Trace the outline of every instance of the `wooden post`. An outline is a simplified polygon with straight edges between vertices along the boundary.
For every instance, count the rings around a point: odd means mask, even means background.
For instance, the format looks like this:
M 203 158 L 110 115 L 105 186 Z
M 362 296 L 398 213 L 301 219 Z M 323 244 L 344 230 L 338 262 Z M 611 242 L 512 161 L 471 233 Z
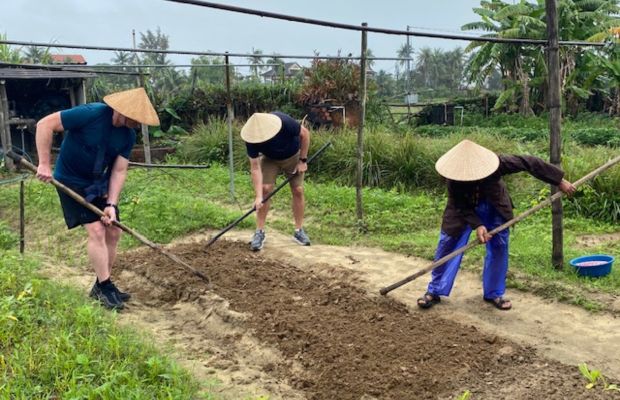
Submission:
M 234 175 L 234 168 L 233 145 L 232 123 L 234 116 L 233 114 L 234 112 L 232 104 L 231 85 L 230 80 L 230 72 L 229 57 L 227 53 L 225 56 L 225 62 L 226 66 L 225 69 L 226 73 L 225 80 L 227 96 L 226 97 L 227 114 L 228 134 L 229 165 L 229 169 L 230 181 L 229 187 L 231 199 L 234 203 L 235 198 Z
M 0 79 L 0 140 L 2 145 L 3 153 L 5 156 L 5 165 L 8 170 L 15 171 L 15 166 L 13 160 L 6 156 L 7 152 L 12 150 L 12 144 L 10 127 L 8 119 L 9 119 L 8 101 L 6 92 L 5 81 Z
M 363 208 L 362 197 L 363 175 L 363 136 L 365 116 L 366 98 L 366 73 L 367 31 L 362 29 L 361 48 L 360 75 L 359 97 L 360 105 L 360 113 L 357 140 L 357 170 L 356 193 L 356 212 L 358 223 L 361 227 L 363 223 Z M 362 23 L 362 27 L 367 27 L 368 23 Z
M 76 100 L 78 105 L 81 105 L 86 104 L 86 92 L 85 79 L 81 79 L 79 85 L 76 89 Z
M 78 105 L 76 100 L 75 91 L 73 87 L 72 87 L 68 90 L 69 94 L 71 107 L 76 107 L 74 106 Z
M 150 139 L 148 130 L 148 126 L 145 124 L 141 124 L 141 130 L 143 143 L 145 163 L 150 164 L 152 163 L 151 158 Z M 144 81 L 144 77 L 141 72 L 139 77 L 141 86 L 145 87 Z
M 24 179 L 20 179 L 20 193 L 19 197 L 20 201 L 20 212 L 19 216 L 20 220 L 20 254 L 24 254 L 25 246 L 25 207 L 24 184 Z
M 548 101 L 550 136 L 550 162 L 557 166 L 561 166 L 561 93 L 560 70 L 558 29 L 557 6 L 556 0 L 546 0 L 547 33 L 548 37 L 547 47 L 548 73 L 549 88 Z M 563 269 L 563 211 L 561 199 L 559 198 L 552 203 L 552 265 L 557 269 Z M 557 186 L 551 186 L 552 195 L 558 191 Z
M 146 164 L 152 164 L 151 158 L 150 139 L 148 130 L 148 126 L 145 124 L 141 124 L 141 130 L 143 142 L 144 156 L 144 160 Z M 139 69 L 138 85 L 146 89 L 145 84 L 145 80 L 141 69 Z M 136 49 L 135 35 L 135 31 L 136 30 L 132 29 L 132 36 L 133 48 Z

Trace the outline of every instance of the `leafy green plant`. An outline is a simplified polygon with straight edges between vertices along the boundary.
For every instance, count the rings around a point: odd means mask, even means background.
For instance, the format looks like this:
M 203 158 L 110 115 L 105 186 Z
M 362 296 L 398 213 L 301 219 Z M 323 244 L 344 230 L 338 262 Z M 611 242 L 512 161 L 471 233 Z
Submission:
M 591 389 L 597 384 L 598 380 L 602 378 L 602 376 L 599 370 L 590 370 L 585 362 L 584 363 L 579 364 L 579 370 L 584 377 L 588 380 L 586 387 L 587 389 Z
M 588 381 L 585 387 L 588 389 L 591 389 L 595 387 L 599 381 L 602 382 L 604 390 L 613 390 L 620 391 L 620 387 L 615 384 L 609 384 L 606 380 L 602 374 L 600 370 L 593 369 L 589 369 L 586 363 L 582 363 L 578 366 L 581 373 Z
M 465 392 L 464 392 L 455 399 L 457 400 L 469 400 L 471 397 L 471 393 L 469 390 L 465 390 Z

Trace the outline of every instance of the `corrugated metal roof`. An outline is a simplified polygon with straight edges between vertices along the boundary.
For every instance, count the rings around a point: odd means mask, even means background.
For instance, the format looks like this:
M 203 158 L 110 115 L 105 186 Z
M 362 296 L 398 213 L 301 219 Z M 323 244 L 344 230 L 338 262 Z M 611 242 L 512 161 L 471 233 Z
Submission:
M 52 63 L 57 64 L 73 64 L 86 65 L 87 63 L 83 56 L 78 54 L 66 54 L 68 55 L 60 54 L 50 54 Z
M 36 69 L 14 68 L 4 68 L 0 67 L 0 79 L 57 79 L 80 78 L 87 78 L 96 77 L 95 73 L 76 72 L 70 71 L 54 70 Z

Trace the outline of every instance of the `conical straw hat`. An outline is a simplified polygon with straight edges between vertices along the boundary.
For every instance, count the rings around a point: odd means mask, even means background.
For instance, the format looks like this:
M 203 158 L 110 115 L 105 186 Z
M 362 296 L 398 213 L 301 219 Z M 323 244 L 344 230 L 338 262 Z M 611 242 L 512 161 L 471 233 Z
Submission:
M 487 177 L 496 171 L 499 166 L 499 157 L 492 151 L 469 140 L 463 140 L 439 158 L 435 165 L 437 172 L 444 177 L 451 180 L 460 181 L 473 181 L 482 179 Z
M 282 122 L 280 118 L 274 114 L 264 113 L 254 113 L 247 121 L 241 130 L 241 136 L 244 141 L 248 143 L 262 143 L 274 137 L 280 130 L 282 126 Z
M 144 89 L 142 87 L 110 94 L 104 97 L 103 101 L 112 108 L 124 116 L 146 125 L 156 126 L 160 125 L 159 118 Z

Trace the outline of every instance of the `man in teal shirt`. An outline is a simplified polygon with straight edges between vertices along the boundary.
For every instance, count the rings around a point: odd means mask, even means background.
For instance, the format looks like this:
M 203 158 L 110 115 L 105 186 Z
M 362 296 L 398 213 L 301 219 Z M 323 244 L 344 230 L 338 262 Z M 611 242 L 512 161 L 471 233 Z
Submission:
M 126 178 L 130 152 L 136 140 L 135 129 L 142 123 L 155 126 L 159 124 L 159 119 L 144 89 L 139 88 L 104 96 L 104 103 L 90 103 L 48 115 L 37 123 L 36 140 L 39 161 L 37 177 L 44 182 L 51 182 L 51 147 L 54 132 L 65 132 L 64 137 L 53 174 L 54 178 L 83 196 L 86 200 L 102 210 L 105 216 L 101 218 L 62 192 L 58 191 L 66 224 L 69 229 L 83 224 L 88 234 L 87 251 L 97 277 L 90 294 L 108 308 L 120 310 L 130 294 L 120 292 L 110 279 L 121 230 L 111 223 L 119 220 L 118 200 Z

